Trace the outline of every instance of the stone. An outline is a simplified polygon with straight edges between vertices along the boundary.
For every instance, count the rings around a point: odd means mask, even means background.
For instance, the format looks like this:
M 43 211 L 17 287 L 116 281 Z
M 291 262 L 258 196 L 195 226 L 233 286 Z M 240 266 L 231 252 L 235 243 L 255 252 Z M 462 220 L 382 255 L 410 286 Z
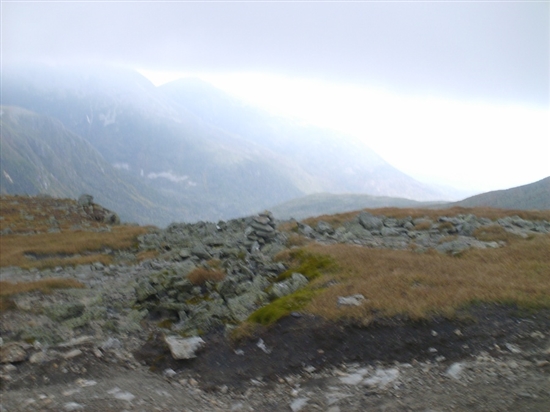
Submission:
M 383 221 L 382 219 L 371 214 L 367 212 L 361 212 L 357 217 L 358 221 L 365 229 L 370 230 L 379 230 L 384 226 Z
M 83 194 L 78 198 L 78 202 L 77 202 L 79 206 L 84 207 L 92 206 L 93 202 L 93 196 L 87 194 Z
M 291 407 L 292 412 L 297 412 L 302 410 L 307 404 L 309 400 L 309 398 L 296 398 L 290 405 L 290 409 Z
M 183 338 L 175 336 L 166 336 L 164 340 L 168 346 L 172 355 L 176 359 L 191 359 L 197 357 L 196 352 L 202 348 L 205 344 L 205 341 L 199 337 Z
M 355 294 L 357 295 L 353 295 L 345 297 L 338 297 L 338 301 L 337 302 L 338 306 L 358 306 L 362 305 L 365 301 L 365 297 L 361 294 Z
M 389 384 L 397 380 L 399 376 L 399 369 L 395 368 L 384 369 L 382 368 L 377 368 L 373 376 L 364 380 L 363 384 L 370 387 L 377 387 L 381 389 L 385 389 Z
M 156 295 L 157 291 L 147 280 L 143 280 L 145 281 L 142 281 L 137 285 L 135 289 L 136 297 L 138 302 L 142 302 L 146 300 L 151 296 L 152 296 Z
M 84 406 L 78 403 L 74 402 L 69 402 L 64 404 L 64 410 L 68 412 L 70 412 L 84 410 Z
M 53 320 L 58 321 L 62 321 L 78 317 L 83 314 L 85 309 L 85 305 L 81 303 L 78 302 L 74 303 L 65 303 L 53 305 L 47 308 L 46 311 L 49 317 Z
M 458 380 L 460 377 L 462 373 L 464 368 L 463 364 L 459 362 L 455 362 L 449 367 L 445 373 L 445 375 L 453 379 Z
M 10 342 L 5 344 L 0 347 L 0 363 L 10 363 L 19 362 L 23 361 L 27 359 L 27 354 L 23 344 L 18 342 Z

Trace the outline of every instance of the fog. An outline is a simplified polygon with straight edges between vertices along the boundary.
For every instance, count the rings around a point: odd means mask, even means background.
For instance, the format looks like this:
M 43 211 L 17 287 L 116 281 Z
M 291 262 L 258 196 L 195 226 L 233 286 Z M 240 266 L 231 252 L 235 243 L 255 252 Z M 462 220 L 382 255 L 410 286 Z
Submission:
M 356 139 L 362 139 L 394 166 L 418 179 L 478 191 L 505 188 L 527 183 L 550 175 L 549 3 L 490 2 L 468 3 L 429 2 L 419 3 L 319 3 L 315 2 L 211 3 L 131 2 L 63 3 L 45 2 L 2 2 L 2 66 L 24 61 L 55 63 L 97 63 L 122 65 L 136 69 L 158 84 L 180 76 L 199 77 L 247 101 L 277 113 L 344 132 Z

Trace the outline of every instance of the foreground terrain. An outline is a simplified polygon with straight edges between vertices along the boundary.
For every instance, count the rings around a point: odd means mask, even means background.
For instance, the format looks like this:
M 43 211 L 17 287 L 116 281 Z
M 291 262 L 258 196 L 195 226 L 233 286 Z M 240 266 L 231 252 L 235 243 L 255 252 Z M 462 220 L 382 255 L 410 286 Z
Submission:
M 0 225 L 2 254 L 0 262 L 1 411 L 218 411 L 327 411 L 382 410 L 537 411 L 550 410 L 550 213 L 473 209 L 424 210 L 384 209 L 328 216 L 302 221 L 275 221 L 269 212 L 253 217 L 218 223 L 174 224 L 162 229 L 117 224 L 117 216 L 86 199 L 72 200 L 2 196 Z M 183 359 L 176 359 L 176 350 L 167 336 L 193 347 Z

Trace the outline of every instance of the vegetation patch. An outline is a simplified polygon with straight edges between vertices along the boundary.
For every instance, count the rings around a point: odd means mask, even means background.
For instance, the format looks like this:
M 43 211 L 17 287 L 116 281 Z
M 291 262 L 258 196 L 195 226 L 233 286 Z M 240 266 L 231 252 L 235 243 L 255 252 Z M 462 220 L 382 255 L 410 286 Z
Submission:
M 196 286 L 200 286 L 204 285 L 207 281 L 216 283 L 222 281 L 226 275 L 223 271 L 209 268 L 199 267 L 190 272 L 187 277 L 192 284 Z
M 465 251 L 458 258 L 431 251 L 421 254 L 408 250 L 372 249 L 345 244 L 329 245 L 311 245 L 307 249 L 310 253 L 326 255 L 335 261 L 339 271 L 326 276 L 322 280 L 333 279 L 335 283 L 315 296 L 304 310 L 331 319 L 350 317 L 366 323 L 379 316 L 404 316 L 414 319 L 428 318 L 434 315 L 454 316 L 457 310 L 473 303 L 488 303 L 511 304 L 526 308 L 550 308 L 550 253 L 550 235 L 539 235 L 529 239 L 513 239 L 505 247 L 494 249 L 473 249 Z M 362 305 L 355 307 L 339 307 L 337 303 L 340 296 L 348 296 L 361 293 L 366 299 Z
M 248 321 L 264 325 L 268 325 L 272 324 L 281 318 L 287 316 L 292 312 L 302 310 L 321 290 L 319 289 L 314 290 L 310 288 L 305 288 L 295 292 L 292 294 L 278 299 L 252 313 L 248 319 Z
M 49 278 L 36 281 L 14 283 L 6 281 L 0 281 L 0 311 L 15 309 L 15 305 L 11 297 L 18 294 L 36 291 L 44 293 L 50 293 L 56 289 L 83 288 L 86 286 L 74 279 L 56 278 Z
M 24 268 L 42 268 L 73 265 L 90 263 L 98 261 L 108 265 L 113 260 L 106 252 L 110 250 L 123 250 L 132 248 L 137 246 L 137 237 L 147 232 L 149 228 L 136 226 L 118 226 L 109 231 L 98 232 L 90 231 L 70 231 L 58 233 L 43 233 L 32 235 L 8 235 L 0 237 L 0 248 L 2 252 L 0 256 L 0 266 L 18 266 Z
M 310 281 L 317 278 L 327 271 L 336 269 L 335 260 L 331 257 L 325 254 L 313 253 L 302 248 L 294 250 L 282 252 L 275 257 L 279 260 L 284 260 L 291 267 L 279 275 L 276 281 L 280 282 L 291 277 L 293 273 L 299 273 L 305 276 Z

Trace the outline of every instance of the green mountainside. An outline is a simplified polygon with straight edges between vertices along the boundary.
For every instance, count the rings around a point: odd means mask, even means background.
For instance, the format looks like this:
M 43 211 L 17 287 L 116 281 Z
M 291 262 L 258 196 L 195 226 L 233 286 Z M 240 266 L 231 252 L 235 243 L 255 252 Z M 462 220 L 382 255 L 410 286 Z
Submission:
M 533 183 L 504 190 L 493 191 L 470 197 L 459 202 L 452 203 L 453 206 L 474 207 L 491 207 L 507 209 L 530 210 L 550 210 L 550 177 L 548 177 Z

